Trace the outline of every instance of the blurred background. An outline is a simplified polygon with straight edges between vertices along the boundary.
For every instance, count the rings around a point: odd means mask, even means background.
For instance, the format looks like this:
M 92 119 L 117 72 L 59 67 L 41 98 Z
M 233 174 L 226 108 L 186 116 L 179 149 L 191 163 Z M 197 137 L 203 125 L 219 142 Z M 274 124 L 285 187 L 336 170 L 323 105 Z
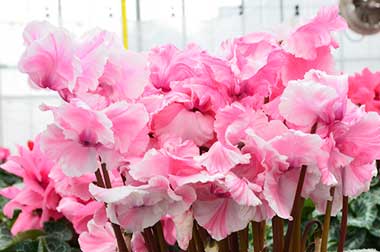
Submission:
M 62 26 L 78 36 L 93 28 L 98 27 L 112 31 L 122 37 L 122 9 L 120 0 L 23 0 L 7 1 L 1 0 L 0 6 L 0 145 L 14 149 L 15 144 L 23 144 L 45 128 L 47 122 L 51 120 L 50 113 L 39 112 L 39 104 L 44 103 L 53 105 L 59 103 L 59 99 L 52 93 L 31 89 L 27 83 L 26 75 L 20 73 L 17 68 L 18 59 L 24 50 L 22 38 L 22 32 L 26 24 L 33 20 L 46 20 L 58 26 Z M 314 16 L 321 6 L 338 4 L 338 0 L 271 0 L 126 0 L 126 5 L 129 49 L 137 51 L 144 51 L 154 46 L 166 43 L 173 43 L 181 49 L 189 42 L 197 43 L 203 48 L 213 52 L 223 40 L 256 31 L 271 29 L 281 23 L 291 23 L 298 19 L 308 19 Z M 337 39 L 340 44 L 340 48 L 334 52 L 338 69 L 349 74 L 358 71 L 367 66 L 372 70 L 380 70 L 380 35 L 363 36 L 350 31 L 346 31 L 338 34 Z

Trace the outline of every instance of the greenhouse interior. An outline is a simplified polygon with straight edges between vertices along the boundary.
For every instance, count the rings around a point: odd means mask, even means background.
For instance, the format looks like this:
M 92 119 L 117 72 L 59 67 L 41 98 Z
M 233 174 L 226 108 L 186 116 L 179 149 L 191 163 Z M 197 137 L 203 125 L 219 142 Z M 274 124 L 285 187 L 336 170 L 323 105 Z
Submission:
M 380 251 L 380 0 L 48 0 L 3 1 L 0 6 L 0 128 L 0 252 L 281 252 Z

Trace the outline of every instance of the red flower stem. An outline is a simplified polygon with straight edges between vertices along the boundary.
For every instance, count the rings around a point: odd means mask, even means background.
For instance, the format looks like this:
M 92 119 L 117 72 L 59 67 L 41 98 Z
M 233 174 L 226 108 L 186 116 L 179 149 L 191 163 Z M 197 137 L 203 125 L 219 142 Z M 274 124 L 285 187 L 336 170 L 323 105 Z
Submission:
M 304 197 L 303 199 L 301 196 L 299 205 L 297 206 L 297 210 L 295 214 L 295 220 L 293 228 L 293 233 L 292 237 L 293 249 L 295 252 L 301 252 L 301 239 L 302 234 L 301 229 L 301 223 L 302 211 L 304 203 Z
M 284 223 L 283 219 L 277 216 L 276 216 L 272 219 L 273 237 L 273 251 L 279 251 L 279 252 L 283 251 L 284 242 L 284 238 L 283 234 L 284 230 Z
M 99 169 L 95 172 L 95 175 L 97 180 L 97 184 L 102 187 L 105 188 L 110 188 L 112 187 L 108 172 L 106 168 L 106 164 L 102 162 L 101 166 L 103 174 L 103 180 Z M 125 241 L 124 236 L 119 225 L 111 222 L 112 227 L 117 241 L 119 252 L 128 252 L 128 249 Z
M 338 252 L 343 252 L 344 250 L 344 246 L 346 237 L 347 229 L 348 208 L 348 196 L 343 196 L 343 202 L 342 217 L 341 222 L 340 235 L 338 247 Z
M 262 221 L 261 223 L 260 221 L 260 235 L 261 233 L 260 240 L 260 246 L 261 250 L 264 250 L 265 241 L 266 229 L 266 221 Z
M 197 252 L 196 249 L 195 243 L 194 239 L 191 239 L 189 243 L 189 246 L 187 251 L 190 252 Z
M 238 232 L 239 240 L 239 252 L 248 252 L 248 239 L 249 241 L 248 232 L 249 234 L 248 225 L 246 228 Z
M 97 182 L 97 185 L 100 187 L 105 188 L 104 182 L 100 171 L 98 168 L 95 173 L 96 178 Z
M 328 237 L 329 235 L 330 223 L 332 207 L 333 202 L 334 198 L 335 187 L 332 187 L 330 190 L 331 200 L 328 200 L 327 203 L 324 218 L 322 233 L 321 250 L 321 252 L 327 252 Z
M 204 245 L 207 246 L 211 240 L 211 238 L 207 231 L 202 227 L 201 227 L 195 220 L 194 225 L 196 225 L 197 229 L 198 232 Z
M 228 240 L 230 251 L 234 251 L 238 252 L 239 250 L 239 245 L 238 234 L 239 233 L 235 232 L 233 233 L 228 236 Z
M 144 232 L 144 235 L 145 241 L 149 241 L 147 242 L 148 248 L 148 250 L 151 252 L 158 252 L 157 249 L 159 249 L 155 246 L 155 242 L 153 238 L 152 230 L 149 228 L 145 228 L 143 234 Z
M 167 245 L 165 240 L 164 238 L 162 226 L 161 222 L 159 220 L 158 224 L 157 222 L 153 228 L 154 232 L 154 233 L 159 243 L 159 245 L 161 252 L 165 252 L 168 251 Z
M 264 247 L 264 246 L 265 226 L 262 224 L 266 222 L 257 222 L 252 221 L 253 240 L 253 242 L 254 252 L 261 252 Z
M 303 204 L 303 200 L 301 194 L 306 174 L 307 167 L 306 165 L 302 165 L 300 174 L 297 185 L 296 192 L 291 213 L 293 220 L 289 222 L 284 246 L 285 252 L 300 252 L 301 241 L 300 220 L 302 212 Z M 292 249 L 290 249 L 292 244 Z
M 195 219 L 193 223 L 193 227 L 192 234 L 193 238 L 197 251 L 198 252 L 204 252 L 204 245 L 201 237 L 198 230 L 197 225 Z
M 228 243 L 228 239 L 226 238 L 220 241 L 218 241 L 218 251 L 221 252 L 229 252 Z

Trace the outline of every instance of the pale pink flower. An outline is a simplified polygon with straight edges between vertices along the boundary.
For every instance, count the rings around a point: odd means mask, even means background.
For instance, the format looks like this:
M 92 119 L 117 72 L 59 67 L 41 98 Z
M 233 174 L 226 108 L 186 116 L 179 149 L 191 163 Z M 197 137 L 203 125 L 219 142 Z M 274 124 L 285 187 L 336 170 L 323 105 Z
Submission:
M 282 68 L 281 77 L 284 86 L 287 86 L 289 81 L 303 79 L 306 73 L 313 69 L 323 71 L 330 74 L 335 74 L 336 72 L 335 67 L 335 63 L 333 55 L 332 55 L 330 47 L 326 46 L 315 49 L 316 58 L 312 60 L 309 60 L 297 57 L 291 54 L 286 54 L 285 61 Z
M 75 230 L 78 234 L 87 231 L 88 222 L 93 219 L 95 215 L 99 214 L 100 211 L 105 211 L 104 205 L 103 203 L 92 200 L 85 202 L 78 199 L 74 197 L 63 197 L 60 201 L 57 207 L 57 211 L 61 213 L 72 223 Z
M 181 81 L 196 75 L 196 67 L 199 67 L 196 65 L 197 59 L 202 51 L 197 47 L 193 45 L 188 47 L 182 52 L 173 45 L 165 45 L 167 46 L 157 47 L 152 49 L 149 54 L 150 70 L 150 79 L 152 83 L 156 88 L 160 88 L 164 91 L 170 91 L 170 83 L 173 81 Z
M 223 173 L 227 172 L 235 166 L 239 164 L 245 164 L 249 163 L 250 155 L 248 154 L 242 154 L 238 148 L 234 147 L 228 147 L 224 146 L 219 142 L 215 142 L 210 148 L 207 152 L 196 158 L 197 161 L 202 165 L 206 167 L 208 171 L 212 174 L 217 173 Z
M 81 74 L 77 78 L 76 83 L 76 87 L 75 92 L 84 93 L 82 92 L 93 91 L 97 88 L 99 84 L 98 79 L 103 75 L 104 69 L 108 59 L 109 55 L 109 51 L 114 47 L 118 46 L 116 42 L 117 39 L 115 34 L 102 30 L 98 29 L 94 29 L 83 36 L 77 44 L 75 48 L 75 54 L 79 59 L 81 66 L 82 70 Z M 118 48 L 123 48 L 120 44 Z
M 68 90 L 72 91 L 75 86 L 76 77 L 81 73 L 81 67 L 78 59 L 75 55 L 75 43 L 67 32 L 63 29 L 53 28 L 45 23 L 33 23 L 27 27 L 24 33 L 24 37 L 27 44 L 27 47 L 19 62 L 19 68 L 21 72 L 28 74 L 31 83 L 42 88 L 47 88 L 58 91 L 64 90 Z
M 89 184 L 97 180 L 96 179 L 94 174 L 89 174 L 83 175 L 79 177 L 70 177 L 65 175 L 62 170 L 57 164 L 52 169 L 49 174 L 49 178 L 54 181 L 54 186 L 57 193 L 63 197 L 67 197 L 74 196 L 84 201 L 87 201 L 93 197 L 88 190 Z
M 142 95 L 144 88 L 150 84 L 149 80 L 148 65 L 147 59 L 144 55 L 131 51 L 126 51 L 122 49 L 117 50 L 111 50 L 109 57 L 105 66 L 103 74 L 99 77 L 99 86 L 95 92 L 104 96 L 112 102 L 135 99 Z
M 117 242 L 112 228 L 111 223 L 108 222 L 104 224 L 97 224 L 94 220 L 88 221 L 88 231 L 81 233 L 78 240 L 80 245 L 81 251 L 86 252 L 113 252 L 117 251 Z
M 57 161 L 65 174 L 69 176 L 80 176 L 89 173 L 95 172 L 98 168 L 98 158 L 101 151 L 106 147 L 111 147 L 114 142 L 114 137 L 111 129 L 112 123 L 104 113 L 92 110 L 85 104 L 74 99 L 73 101 L 56 108 L 50 108 L 53 112 L 55 119 L 55 124 L 49 125 L 46 131 L 41 134 L 41 146 L 45 153 L 51 158 Z
M 306 174 L 302 194 L 303 197 L 307 198 L 314 189 L 320 180 L 320 172 L 318 168 L 326 166 L 327 158 L 327 153 L 322 150 L 323 142 L 321 138 L 315 134 L 307 134 L 297 131 L 291 131 L 281 136 L 274 138 L 270 141 L 271 145 L 275 149 L 282 155 L 286 156 L 287 167 L 280 167 L 270 170 L 266 175 L 264 190 L 264 194 L 272 209 L 275 211 L 277 215 L 283 218 L 289 219 L 297 185 L 302 165 L 307 166 Z
M 325 7 L 320 9 L 316 17 L 305 24 L 295 28 L 291 33 L 288 38 L 283 41 L 281 45 L 285 50 L 299 58 L 302 58 L 308 60 L 314 60 L 317 56 L 317 49 L 324 46 L 331 46 L 336 47 L 338 46 L 331 34 L 332 32 L 344 29 L 348 26 L 345 21 L 339 14 L 339 9 L 337 5 L 332 7 Z
M 27 47 L 28 46 L 34 42 L 32 41 L 38 40 L 44 37 L 48 34 L 53 32 L 57 30 L 57 28 L 52 25 L 48 22 L 44 21 L 31 21 L 25 28 L 23 32 L 23 35 L 24 43 Z
M 151 122 L 151 127 L 155 137 L 161 138 L 162 140 L 173 137 L 179 137 L 183 140 L 191 140 L 198 145 L 202 145 L 213 139 L 214 135 L 213 129 L 212 125 L 214 120 L 212 116 L 204 114 L 199 111 L 192 111 L 186 108 L 183 104 L 177 103 L 172 103 L 153 116 Z
M 308 127 L 310 132 L 313 125 L 318 123 L 318 126 L 331 124 L 336 120 L 341 120 L 345 112 L 347 104 L 347 91 L 348 87 L 347 82 L 347 77 L 343 75 L 339 76 L 328 75 L 319 71 L 310 71 L 305 75 L 305 79 L 296 81 L 291 81 L 285 89 L 281 97 L 280 98 L 279 109 L 280 114 L 286 119 L 286 121 L 301 127 Z
M 233 200 L 229 198 L 227 193 L 224 197 L 221 195 L 218 197 L 214 196 L 213 198 L 205 199 L 198 199 L 193 205 L 194 217 L 199 224 L 208 231 L 208 232 L 214 239 L 219 241 L 223 239 L 233 232 L 244 229 L 250 221 L 251 213 L 251 208 L 248 206 L 244 206 L 240 205 Z
M 226 53 L 226 57 L 229 61 L 231 65 L 231 68 L 239 82 L 239 89 L 235 91 L 240 95 L 258 95 L 262 98 L 262 102 L 264 102 L 264 98 L 271 95 L 280 78 L 280 74 L 284 59 L 284 54 L 278 44 L 275 37 L 271 34 L 267 33 L 254 33 L 235 39 L 231 42 L 227 41 L 222 46 Z
M 163 144 L 163 148 L 158 150 L 153 148 L 147 151 L 142 159 L 133 161 L 129 167 L 129 174 L 136 180 L 144 182 L 148 182 L 152 177 L 161 176 L 168 178 L 173 186 L 180 184 L 182 180 L 190 177 L 197 176 L 203 169 L 192 159 L 199 154 L 199 149 L 194 143 L 188 140 L 183 142 L 179 139 L 171 139 Z
M 144 152 L 148 144 L 149 140 L 148 132 L 149 134 L 148 126 L 149 116 L 143 104 L 129 104 L 123 101 L 123 102 L 114 103 L 104 110 L 106 115 L 112 123 L 112 127 L 111 128 L 114 134 L 115 148 L 122 153 L 128 153 L 128 155 L 138 155 Z
M 179 215 L 188 210 L 190 206 L 194 201 L 196 196 L 194 191 L 191 187 L 185 186 L 172 190 L 169 185 L 167 180 L 159 175 L 149 180 L 149 184 L 144 184 L 140 186 L 123 186 L 106 189 L 98 187 L 92 184 L 90 186 L 90 191 L 98 201 L 107 202 L 107 215 L 113 223 L 119 224 L 129 232 L 141 232 L 144 228 L 152 226 L 167 214 L 174 216 Z

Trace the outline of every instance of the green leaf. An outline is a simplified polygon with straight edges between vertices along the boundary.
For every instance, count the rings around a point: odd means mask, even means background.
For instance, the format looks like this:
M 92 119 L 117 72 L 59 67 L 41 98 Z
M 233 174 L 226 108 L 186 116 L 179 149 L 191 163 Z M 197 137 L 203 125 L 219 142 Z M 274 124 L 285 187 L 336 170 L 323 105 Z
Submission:
M 0 228 L 0 251 L 1 251 L 7 248 L 12 245 L 12 237 L 10 231 L 5 225 L 1 225 Z
M 349 206 L 350 208 L 348 219 L 348 226 L 371 229 L 373 224 L 376 219 L 378 214 L 378 210 L 375 199 L 374 194 L 369 193 L 365 193 L 360 196 L 356 199 L 351 201 Z
M 45 233 L 43 231 L 39 230 L 27 230 L 27 231 L 17 234 L 13 239 L 13 244 L 18 243 L 22 241 L 30 239 L 33 240 L 37 239 L 39 237 L 43 236 Z
M 377 217 L 372 226 L 373 227 L 367 230 L 371 233 L 370 234 L 376 237 L 380 237 L 380 216 L 377 216 Z
M 0 168 L 0 188 L 1 188 L 13 185 L 13 184 L 21 182 L 21 179 L 18 177 L 12 174 L 11 174 Z
M 67 241 L 71 240 L 73 236 L 72 230 L 68 221 L 64 219 L 60 219 L 59 221 L 53 221 L 45 222 L 44 225 L 44 229 L 47 235 L 48 236 L 55 237 L 60 240 Z
M 50 236 L 45 238 L 45 245 L 47 252 L 71 252 L 71 247 L 65 242 L 55 237 Z
M 38 252 L 38 249 L 39 243 L 37 240 L 33 240 L 27 239 L 29 240 L 23 240 L 22 242 L 18 243 L 15 245 L 13 250 L 11 251 L 22 252 Z
M 363 245 L 366 239 L 366 237 L 367 233 L 365 229 L 349 228 L 348 229 L 345 244 L 345 248 L 348 249 L 354 249 L 363 248 Z

